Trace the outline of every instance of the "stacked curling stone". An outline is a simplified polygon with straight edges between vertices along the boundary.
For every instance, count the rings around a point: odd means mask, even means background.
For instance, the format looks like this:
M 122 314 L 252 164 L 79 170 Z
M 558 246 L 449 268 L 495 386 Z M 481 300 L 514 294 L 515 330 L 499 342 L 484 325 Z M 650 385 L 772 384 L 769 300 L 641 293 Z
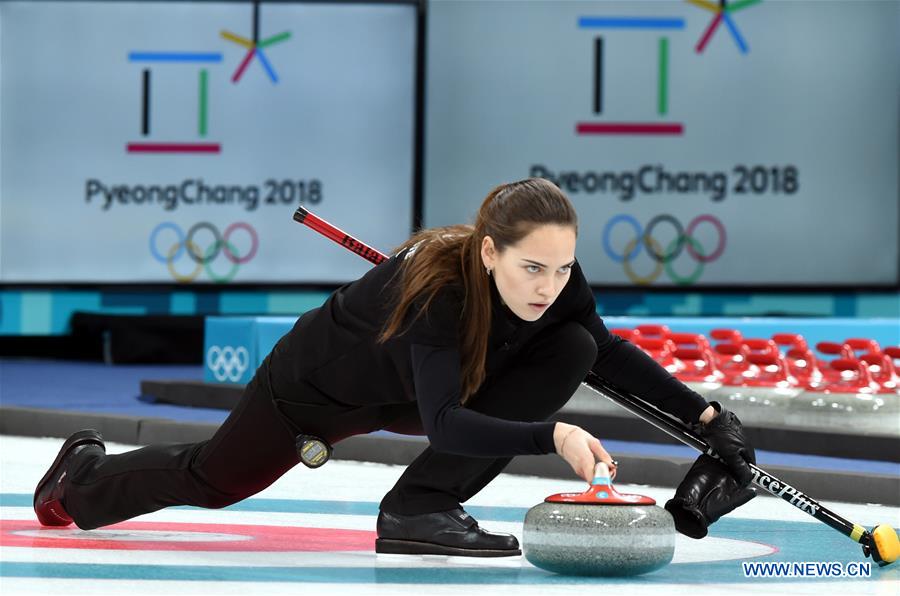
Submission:
M 661 568 L 671 562 L 674 552 L 676 530 L 671 515 L 651 498 L 642 495 L 620 494 L 612 487 L 607 465 L 599 462 L 590 488 L 585 493 L 563 493 L 552 495 L 528 511 L 524 523 L 523 548 L 526 559 L 535 566 L 549 571 L 565 575 L 598 576 L 631 576 L 650 572 Z

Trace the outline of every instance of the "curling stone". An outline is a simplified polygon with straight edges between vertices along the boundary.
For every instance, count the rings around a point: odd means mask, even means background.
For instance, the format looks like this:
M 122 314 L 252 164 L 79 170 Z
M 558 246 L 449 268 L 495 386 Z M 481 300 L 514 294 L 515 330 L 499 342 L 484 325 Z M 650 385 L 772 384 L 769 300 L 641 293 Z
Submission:
M 676 530 L 671 515 L 648 496 L 629 494 L 620 494 L 613 488 L 606 464 L 599 463 L 589 489 L 583 493 L 563 493 L 551 495 L 527 512 L 524 523 L 523 550 L 526 559 L 535 566 L 549 571 L 565 575 L 598 576 L 631 576 L 650 572 L 661 568 L 671 562 L 674 552 Z

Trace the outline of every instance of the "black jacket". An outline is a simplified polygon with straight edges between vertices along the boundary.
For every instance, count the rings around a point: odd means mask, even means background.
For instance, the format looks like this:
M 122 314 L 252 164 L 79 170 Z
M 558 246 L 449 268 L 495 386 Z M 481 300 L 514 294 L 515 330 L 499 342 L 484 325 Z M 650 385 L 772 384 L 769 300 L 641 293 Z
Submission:
M 338 404 L 367 406 L 417 401 L 424 428 L 435 450 L 462 454 L 494 457 L 553 452 L 553 422 L 517 422 L 487 416 L 461 406 L 460 361 L 457 340 L 463 293 L 460 287 L 450 286 L 439 291 L 429 308 L 406 332 L 379 345 L 376 340 L 390 313 L 399 280 L 399 267 L 405 257 L 415 258 L 414 251 L 403 251 L 367 272 L 363 277 L 336 290 L 322 306 L 305 313 L 274 348 L 269 369 L 283 387 L 294 381 L 309 383 Z M 493 307 L 485 374 L 494 374 L 543 328 L 564 321 L 576 321 L 583 325 L 597 341 L 598 355 L 592 370 L 609 380 L 688 422 L 696 422 L 707 403 L 630 343 L 609 332 L 597 314 L 593 293 L 576 261 L 569 280 L 557 299 L 537 321 L 527 323 L 512 313 L 501 301 L 495 286 L 491 281 Z

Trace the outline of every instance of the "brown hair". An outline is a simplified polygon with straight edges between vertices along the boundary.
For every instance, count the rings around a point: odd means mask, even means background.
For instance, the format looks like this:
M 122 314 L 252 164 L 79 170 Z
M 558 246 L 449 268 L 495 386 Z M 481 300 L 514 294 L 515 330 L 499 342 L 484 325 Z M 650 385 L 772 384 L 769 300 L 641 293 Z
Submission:
M 448 285 L 458 285 L 464 289 L 463 307 L 459 325 L 462 394 L 461 399 L 464 404 L 484 381 L 488 337 L 491 321 L 491 292 L 488 278 L 481 256 L 481 246 L 485 236 L 491 236 L 497 251 L 502 253 L 506 248 L 519 242 L 539 225 L 552 224 L 571 226 L 577 231 L 577 216 L 571 203 L 562 191 L 549 181 L 538 177 L 497 186 L 485 198 L 478 212 L 474 226 L 458 225 L 422 230 L 397 248 L 396 252 L 415 247 L 415 258 L 404 259 L 399 270 L 400 277 L 399 296 L 379 338 L 380 343 L 401 333 L 400 329 L 413 303 L 421 299 L 425 303 L 414 316 L 413 322 L 424 313 L 439 290 Z

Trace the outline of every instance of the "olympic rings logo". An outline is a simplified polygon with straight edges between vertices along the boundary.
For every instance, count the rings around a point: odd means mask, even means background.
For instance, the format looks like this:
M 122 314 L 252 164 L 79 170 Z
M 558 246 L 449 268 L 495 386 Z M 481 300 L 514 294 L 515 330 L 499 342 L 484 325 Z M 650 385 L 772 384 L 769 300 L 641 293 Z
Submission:
M 249 354 L 247 349 L 242 346 L 235 348 L 231 346 L 211 346 L 207 352 L 206 357 L 206 363 L 212 372 L 216 380 L 222 382 L 226 381 L 234 382 L 238 382 L 249 366 Z
M 609 220 L 603 229 L 603 248 L 607 255 L 616 262 L 622 263 L 625 274 L 637 285 L 648 285 L 657 279 L 664 269 L 671 280 L 680 285 L 689 285 L 694 283 L 700 276 L 706 263 L 717 260 L 725 251 L 727 238 L 725 227 L 719 219 L 709 214 L 700 215 L 691 220 L 686 229 L 678 219 L 669 214 L 661 214 L 652 218 L 644 229 L 635 217 L 625 214 L 619 214 Z M 711 224 L 716 231 L 718 238 L 714 250 L 708 251 L 695 236 L 696 228 L 703 223 Z M 612 247 L 613 229 L 620 224 L 626 224 L 632 228 L 634 236 L 626 242 L 620 253 Z M 655 263 L 654 268 L 648 275 L 643 276 L 636 274 L 631 264 L 638 256 L 643 248 Z M 675 271 L 673 264 L 685 251 L 697 263 L 693 271 L 685 276 Z M 660 224 L 668 224 L 674 228 L 675 235 L 665 248 L 661 244 L 652 234 Z
M 186 234 L 179 225 L 172 222 L 163 222 L 156 225 L 149 237 L 150 254 L 158 261 L 166 266 L 174 279 L 179 282 L 190 282 L 196 279 L 204 268 L 212 281 L 224 284 L 234 278 L 240 266 L 252 260 L 258 251 L 259 243 L 257 232 L 250 224 L 243 222 L 235 222 L 228 226 L 222 234 L 211 222 L 199 222 L 190 227 Z M 239 256 L 237 247 L 230 241 L 231 235 L 241 229 L 250 236 L 250 247 L 246 254 Z M 225 274 L 215 273 L 210 264 L 222 253 L 232 265 Z M 160 251 L 159 236 L 165 230 L 173 231 L 177 240 L 166 250 Z M 186 254 L 195 263 L 193 270 L 187 273 L 176 272 L 175 264 Z M 212 234 L 212 241 L 203 249 L 195 241 L 195 237 L 202 229 Z

